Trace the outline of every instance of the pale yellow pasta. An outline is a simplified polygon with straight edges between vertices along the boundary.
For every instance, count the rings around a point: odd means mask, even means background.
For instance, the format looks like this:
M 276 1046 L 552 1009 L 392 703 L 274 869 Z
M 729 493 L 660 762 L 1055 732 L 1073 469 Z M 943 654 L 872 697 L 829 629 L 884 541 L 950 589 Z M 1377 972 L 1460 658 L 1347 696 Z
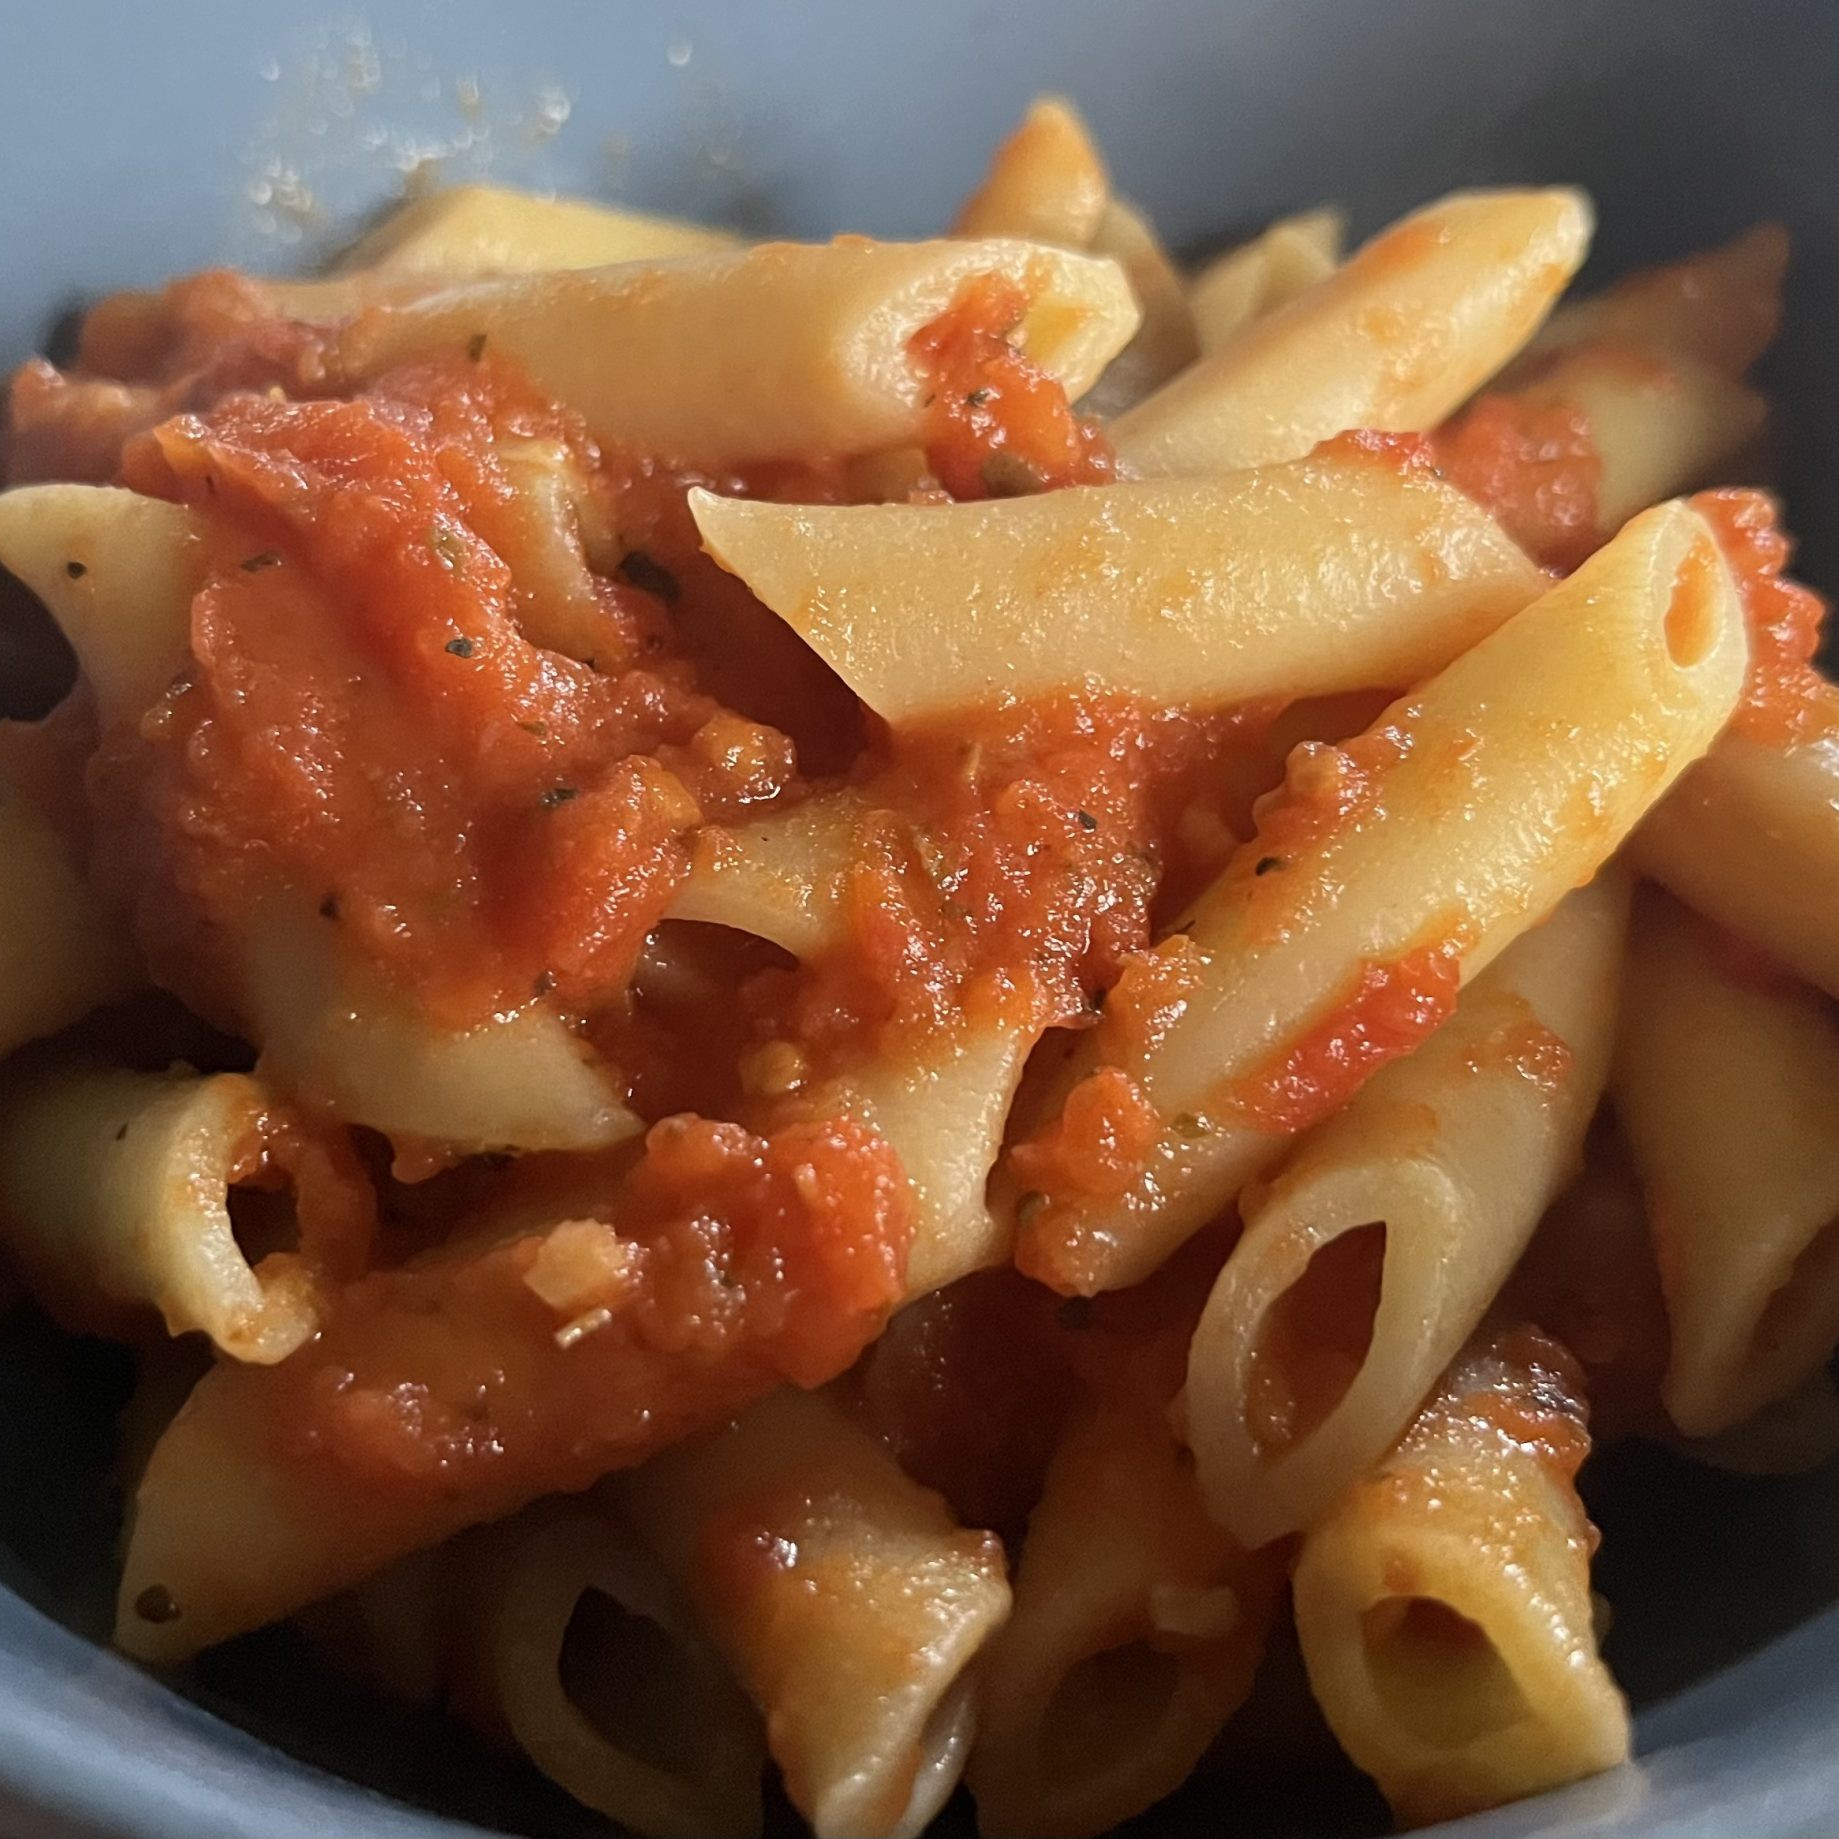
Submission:
M 919 1834 L 951 1793 L 963 1768 L 976 1720 L 975 1660 L 1009 1613 L 1010 1596 L 1000 1544 L 992 1534 L 961 1530 L 937 1495 L 913 1482 L 836 1398 L 787 1390 L 761 1402 L 725 1433 L 671 1450 L 623 1480 L 620 1491 L 643 1535 L 685 1590 L 710 1634 L 765 1717 L 769 1746 L 792 1800 L 820 1839 Z
M 332 921 L 277 905 L 252 927 L 244 1007 L 251 1037 L 261 1050 L 261 1071 L 283 1089 L 399 1140 L 442 1145 L 455 1152 L 590 1149 L 636 1136 L 642 1128 L 589 1046 L 539 1003 L 459 1030 L 441 1028 L 342 948 Z
M 1839 885 L 1839 724 L 1803 739 L 1776 745 L 1728 734 L 1652 814 L 1635 835 L 1632 854 L 1639 867 L 1719 925 L 1753 942 L 1830 995 L 1839 996 L 1839 928 L 1833 924 L 1830 890 Z
M 1088 246 L 1091 253 L 1119 261 L 1143 314 L 1140 329 L 1082 400 L 1082 411 L 1109 417 L 1120 414 L 1199 356 L 1199 345 L 1193 316 L 1181 276 L 1146 216 L 1128 203 L 1114 198 L 1108 205 Z
M 814 1109 L 854 1116 L 894 1146 L 914 1193 L 914 1235 L 907 1268 L 906 1295 L 919 1296 L 1008 1257 L 1012 1223 L 989 1205 L 985 1190 L 1003 1141 L 1005 1124 L 1029 1054 L 1041 1032 L 1020 1004 L 1017 1014 L 963 1017 L 955 1028 L 888 1049 L 821 1088 L 813 1096 Z
M 1259 236 L 1209 261 L 1189 283 L 1188 300 L 1201 353 L 1217 352 L 1253 320 L 1292 299 L 1332 273 L 1340 261 L 1346 228 L 1344 214 L 1334 207 L 1323 207 L 1275 222 Z
M 800 959 L 810 958 L 836 942 L 841 932 L 840 906 L 849 869 L 859 861 L 867 828 L 896 822 L 850 791 L 818 794 L 786 812 L 727 827 L 709 826 L 697 833 L 689 873 L 673 898 L 671 918 L 719 925 L 765 938 Z
M 491 348 L 522 365 L 537 386 L 579 412 L 596 438 L 687 462 L 724 463 L 803 456 L 846 456 L 912 444 L 920 438 L 929 384 L 907 349 L 909 341 L 981 278 L 997 276 L 1020 287 L 1028 307 L 1014 336 L 1026 354 L 1078 396 L 1136 331 L 1139 316 L 1122 271 L 1110 261 L 1019 241 L 894 243 L 847 237 L 823 245 L 765 244 L 738 253 L 474 282 L 356 316 L 336 334 L 332 363 L 353 384 L 408 358 Z
M 1528 362 L 1550 352 L 1603 342 L 1678 355 L 1703 363 L 1734 379 L 1742 376 L 1772 341 L 1779 321 L 1782 289 L 1789 257 L 1789 236 L 1779 224 L 1763 223 L 1718 247 L 1663 266 L 1636 272 L 1602 293 L 1561 307 L 1528 346 Z
M 1160 1133 L 1141 1173 L 1119 1199 L 1053 1198 L 1023 1219 L 1018 1254 L 1025 1267 L 1061 1288 L 1090 1292 L 1139 1281 L 1273 1159 L 1287 1140 L 1259 1098 L 1300 1039 L 1335 1016 L 1369 976 L 1419 953 L 1455 960 L 1468 979 L 1598 869 L 1678 774 L 1709 746 L 1737 701 L 1747 649 L 1735 588 L 1710 532 L 1698 515 L 1675 502 L 1643 515 L 1574 574 L 1386 713 L 1364 744 L 1365 765 L 1324 747 L 1293 754 L 1286 797 L 1343 814 L 1308 831 L 1299 847 L 1251 841 L 1182 922 L 1188 965 L 1179 1014 L 1146 1039 L 1125 1034 L 1112 1006 L 1067 1066 L 1067 1087 L 1108 1064 L 1123 1067 L 1153 1107 Z
M 1076 1412 L 1054 1454 L 1042 1499 L 1031 1514 L 1016 1577 L 1014 1615 L 990 1648 L 983 1690 L 983 1714 L 968 1773 L 982 1831 L 993 1839 L 1081 1839 L 1131 1819 L 1178 1787 L 1247 1696 L 1264 1650 L 1281 1571 L 1270 1555 L 1249 1555 L 1203 1512 L 1192 1471 L 1169 1426 L 1166 1395 L 1126 1385 Z
M 962 1016 L 952 1028 L 907 1038 L 858 1062 L 805 1094 L 812 1113 L 854 1116 L 892 1144 L 913 1188 L 914 1236 L 907 1269 L 907 1294 L 918 1296 L 1007 1257 L 1010 1223 L 988 1206 L 985 1190 L 1024 1065 L 1040 1031 L 1021 1004 L 1014 1011 Z M 850 872 L 875 837 L 910 851 L 919 847 L 899 819 L 849 790 L 822 794 L 784 814 L 730 829 L 709 828 L 698 838 L 690 874 L 673 903 L 672 918 L 714 923 L 769 939 L 801 959 L 814 959 L 841 942 Z M 768 1046 L 752 1063 L 762 1078 L 795 1090 L 804 1084 L 802 1057 L 790 1042 Z
M 1598 464 L 1593 497 L 1595 540 L 1606 540 L 1633 514 L 1663 499 L 1702 484 L 1759 432 L 1768 410 L 1760 395 L 1711 367 L 1686 356 L 1655 357 L 1624 347 L 1592 345 L 1566 352 L 1516 393 L 1516 398 L 1532 406 L 1559 405 L 1576 409 L 1584 416 Z
M 1588 203 L 1578 192 L 1554 190 L 1457 193 L 1399 222 L 1366 245 L 1330 277 L 1257 320 L 1118 419 L 1111 431 L 1121 464 L 1143 476 L 1213 473 L 1296 458 L 1327 437 L 1347 429 L 1416 430 L 1434 426 L 1523 346 L 1583 258 L 1592 222 Z
M 1014 133 L 997 150 L 982 184 L 961 208 L 952 233 L 965 238 L 1016 237 L 1078 250 L 1088 247 L 1098 229 L 1109 199 L 1109 180 L 1102 157 L 1078 111 L 1062 97 L 1042 97 L 1035 101 Z
M 1571 1477 L 1588 1441 L 1569 1363 L 1554 1344 L 1528 1330 L 1483 1338 L 1460 1358 L 1393 1452 L 1343 1496 L 1305 1536 L 1293 1579 L 1296 1622 L 1312 1688 L 1342 1747 L 1378 1784 L 1406 1826 L 1450 1818 L 1554 1787 L 1613 1766 L 1629 1753 L 1627 1709 L 1598 1653 L 1589 1583 L 1593 1535 Z
M 140 969 L 111 914 L 107 913 L 79 872 L 66 839 L 11 785 L 0 779 L 0 1056 L 27 1042 L 54 1033 L 140 985 Z
M 207 566 L 202 530 L 192 511 L 115 487 L 47 483 L 0 493 L 0 564 L 22 580 L 45 605 L 73 647 L 81 671 L 95 692 L 99 720 L 106 727 L 138 719 L 163 695 L 189 656 L 191 603 Z
M 1245 1230 L 1216 1283 L 1191 1349 L 1187 1421 L 1200 1483 L 1212 1514 L 1252 1546 L 1303 1527 L 1392 1445 L 1444 1368 L 1478 1325 L 1526 1246 L 1542 1213 L 1572 1174 L 1609 1068 L 1628 901 L 1627 878 L 1612 872 L 1564 900 L 1547 921 L 1523 935 L 1464 992 L 1455 1015 L 1414 1054 L 1381 1071 L 1340 1114 L 1306 1137 L 1272 1179 L 1240 1197 Z
M 599 1500 L 552 1500 L 403 1560 L 353 1590 L 307 1610 L 300 1623 L 315 1651 L 336 1669 L 416 1705 L 449 1708 L 495 1747 L 518 1751 L 573 1798 L 644 1839 L 727 1839 L 759 1832 L 765 1749 L 757 1715 L 657 1562 L 614 1511 Z
M 1222 703 L 1404 685 L 1434 672 L 1538 596 L 1547 581 L 1484 512 L 1428 470 L 1360 452 L 1323 455 L 1218 480 L 1119 485 L 960 505 L 781 506 L 693 492 L 690 500 L 706 549 L 790 624 L 877 713 L 894 724 L 947 716 L 979 703 L 1091 687 L 1172 703 Z
M 1614 1082 L 1615 1103 L 1643 1185 L 1671 1330 L 1671 1354 L 1661 1394 L 1674 1423 L 1689 1436 L 1711 1436 L 1786 1395 L 1821 1368 L 1839 1341 L 1839 1027 L 1828 1000 L 1764 965 L 1739 963 L 1702 922 L 1657 893 L 1642 902 L 1630 956 L 1625 1010 Z
M 399 206 L 349 248 L 336 266 L 344 274 L 465 278 L 547 270 L 588 268 L 724 250 L 739 244 L 734 234 L 683 220 L 572 198 L 545 198 L 509 188 L 474 184 L 444 188 Z
M 489 1711 L 536 1766 L 577 1800 L 645 1839 L 716 1839 L 759 1832 L 764 1745 L 757 1717 L 653 1556 L 609 1512 L 572 1505 L 534 1510 L 500 1528 L 485 1529 L 471 1599 L 454 1605 L 455 1613 L 477 1619 L 478 1679 Z
M 270 1094 L 256 1081 L 235 1073 L 201 1077 L 184 1069 L 160 1076 L 88 1067 L 48 1069 L 15 1086 L 0 1105 L 0 1239 L 37 1297 L 58 1319 L 84 1332 L 121 1332 L 155 1311 L 172 1336 L 200 1330 L 232 1358 L 266 1364 L 281 1360 L 316 1331 L 321 1299 L 313 1274 L 296 1251 L 273 1250 L 253 1266 L 237 1242 L 228 1206 L 230 1189 L 264 1172 L 268 1145 L 280 1129 Z

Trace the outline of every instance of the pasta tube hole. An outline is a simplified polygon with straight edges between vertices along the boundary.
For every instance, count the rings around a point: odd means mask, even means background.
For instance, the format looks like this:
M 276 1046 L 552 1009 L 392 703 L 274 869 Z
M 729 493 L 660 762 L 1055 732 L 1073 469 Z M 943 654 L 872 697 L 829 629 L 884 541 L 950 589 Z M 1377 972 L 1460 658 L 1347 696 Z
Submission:
M 232 1182 L 227 1188 L 226 1205 L 237 1249 L 252 1271 L 266 1258 L 276 1253 L 294 1253 L 300 1249 L 300 1227 L 292 1186 L 258 1187 Z
M 707 1701 L 707 1684 L 678 1640 L 651 1618 L 633 1612 L 601 1590 L 585 1588 L 564 1633 L 558 1664 L 563 1693 L 611 1748 L 670 1775 L 698 1775 L 705 1761 L 702 1710 Z
M 1506 1730 L 1529 1715 L 1529 1707 L 1511 1671 L 1485 1630 L 1438 1597 L 1387 1597 L 1366 1610 L 1362 1622 L 1362 1640 L 1375 1693 L 1389 1717 L 1420 1742 L 1440 1748 L 1458 1749 Z
M 1118 1757 L 1142 1751 L 1152 1743 L 1171 1710 L 1181 1684 L 1181 1661 L 1140 1639 L 1085 1657 L 1066 1672 L 1053 1693 L 1042 1723 L 1041 1758 L 1048 1779 L 1062 1782 L 1087 1778 L 1107 1771 Z
M 1708 538 L 1695 542 L 1678 569 L 1663 624 L 1669 658 L 1681 669 L 1693 669 L 1711 652 L 1719 636 L 1718 603 L 1718 578 L 1723 566 L 1715 545 Z
M 1275 1461 L 1317 1429 L 1343 1400 L 1365 1362 L 1371 1345 L 1380 1298 L 1387 1241 L 1386 1223 L 1375 1220 L 1341 1234 L 1317 1249 L 1297 1279 L 1274 1299 L 1264 1316 L 1251 1352 L 1243 1407 L 1248 1435 L 1262 1460 Z
M 75 651 L 42 601 L 17 577 L 0 567 L 0 718 L 35 722 L 48 714 L 73 688 L 79 671 Z M 80 577 L 84 564 L 73 556 L 65 565 Z

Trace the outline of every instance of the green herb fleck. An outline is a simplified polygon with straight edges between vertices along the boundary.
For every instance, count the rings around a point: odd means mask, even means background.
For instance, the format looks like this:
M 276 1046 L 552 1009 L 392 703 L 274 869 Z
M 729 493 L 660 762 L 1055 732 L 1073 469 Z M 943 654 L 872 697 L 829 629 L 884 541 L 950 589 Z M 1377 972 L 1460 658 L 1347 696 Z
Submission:
M 1208 1127 L 1202 1119 L 1190 1112 L 1176 1113 L 1171 1120 L 1171 1127 L 1178 1136 L 1188 1140 L 1197 1140 L 1209 1134 Z
M 1026 1224 L 1047 1205 L 1047 1195 L 1038 1191 L 1028 1191 L 1021 1196 L 1016 1207 L 1016 1216 L 1018 1224 Z
M 570 785 L 558 785 L 550 788 L 541 794 L 539 802 L 546 809 L 556 808 L 578 797 L 578 788 Z
M 539 739 L 546 739 L 549 731 L 546 723 L 540 720 L 522 720 L 517 723 L 519 728 Z
M 488 336 L 486 332 L 481 331 L 474 334 L 468 341 L 466 348 L 468 360 L 475 363 L 481 360 L 487 346 Z
M 1277 870 L 1283 866 L 1282 858 L 1274 855 L 1267 855 L 1259 859 L 1254 866 L 1255 875 L 1262 876 Z
M 255 573 L 279 565 L 282 559 L 278 551 L 268 550 L 249 557 L 239 565 L 244 572 Z
M 86 564 L 76 560 L 68 560 L 65 565 L 65 571 L 68 577 L 73 580 L 81 579 L 87 572 Z
M 447 653 L 462 658 L 469 658 L 474 655 L 475 647 L 473 642 L 469 637 L 461 636 L 448 641 L 444 648 Z
M 537 975 L 533 982 L 533 995 L 538 998 L 546 996 L 555 989 L 556 979 L 552 971 L 544 970 Z
M 634 550 L 627 553 L 617 565 L 616 574 L 625 583 L 673 604 L 680 596 L 680 585 L 675 575 L 645 551 Z
M 972 390 L 964 399 L 967 407 L 978 407 L 990 400 L 992 393 L 991 389 L 987 387 L 979 387 Z
M 1081 828 L 1089 832 L 1095 832 L 1099 827 L 1099 822 L 1095 815 L 1084 809 L 1079 809 L 1076 813 L 1077 820 Z

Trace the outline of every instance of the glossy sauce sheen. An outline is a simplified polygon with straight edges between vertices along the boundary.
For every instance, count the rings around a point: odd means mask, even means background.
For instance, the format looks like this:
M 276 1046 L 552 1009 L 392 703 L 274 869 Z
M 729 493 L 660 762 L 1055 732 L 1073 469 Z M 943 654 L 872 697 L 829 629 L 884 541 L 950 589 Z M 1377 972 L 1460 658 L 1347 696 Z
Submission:
M 1738 584 L 1750 642 L 1750 667 L 1731 732 L 1767 745 L 1786 745 L 1830 732 L 1836 719 L 1830 687 L 1811 664 L 1820 644 L 1827 608 L 1820 595 L 1783 574 L 1793 546 L 1779 524 L 1776 503 L 1766 492 L 1729 488 L 1698 493 L 1690 502 L 1711 525 Z
M 846 466 L 763 467 L 713 480 L 655 458 L 604 452 L 486 348 L 386 375 L 354 398 L 334 395 L 313 336 L 266 320 L 242 284 L 209 279 L 101 313 L 85 345 L 93 382 L 185 411 L 143 432 L 124 418 L 126 481 L 193 506 L 207 522 L 211 566 L 192 612 L 193 663 L 140 724 L 107 736 L 91 774 L 103 864 L 162 980 L 230 1026 L 245 1012 L 243 942 L 269 902 L 296 902 L 438 1024 L 462 1026 L 537 1002 L 587 1026 L 654 1125 L 639 1156 L 606 1158 L 602 1198 L 552 1235 L 494 1231 L 491 1194 L 420 1258 L 357 1276 L 336 1297 L 319 1340 L 279 1368 L 219 1374 L 269 1423 L 283 1458 L 330 1469 L 377 1500 L 433 1492 L 490 1511 L 633 1461 L 787 1378 L 817 1384 L 852 1363 L 902 1293 L 911 1204 L 894 1152 L 868 1130 L 809 1112 L 794 1080 L 769 1097 L 677 1068 L 790 1043 L 800 1072 L 881 1051 L 893 1036 L 1016 1005 L 1038 1024 L 1089 1025 L 1099 996 L 1152 937 L 1165 891 L 1214 874 L 1271 774 L 1259 750 L 1268 716 L 1196 716 L 1091 696 L 994 710 L 891 742 L 873 733 L 824 667 L 699 550 L 683 501 L 688 485 L 808 501 L 849 495 Z M 739 982 L 726 1002 L 652 1000 L 634 973 L 684 871 L 694 831 L 805 796 L 813 769 L 843 773 L 878 810 L 845 892 L 843 945 L 800 969 L 716 952 Z M 934 395 L 926 463 L 967 495 L 1108 477 L 1108 450 L 1055 384 L 1006 343 L 1021 294 L 976 288 L 914 342 Z M 567 484 L 592 561 L 555 592 L 554 531 L 534 530 L 507 458 L 540 448 Z M 726 1109 L 745 1123 L 669 1114 L 686 1100 Z

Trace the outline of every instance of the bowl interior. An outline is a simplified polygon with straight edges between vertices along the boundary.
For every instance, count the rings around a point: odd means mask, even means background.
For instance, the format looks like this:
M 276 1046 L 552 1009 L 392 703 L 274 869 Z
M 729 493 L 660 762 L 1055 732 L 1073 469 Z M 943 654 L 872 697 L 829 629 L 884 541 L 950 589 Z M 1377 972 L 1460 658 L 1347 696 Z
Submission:
M 1829 127 L 1839 11 L 1758 0 L 1739 13 L 1705 0 L 1549 0 L 1541 7 L 1477 7 L 1472 0 L 1134 0 L 952 0 L 900 11 L 830 0 L 752 7 L 730 0 L 380 1 L 355 20 L 313 1 L 173 0 L 163 8 L 68 0 L 8 19 L 0 94 L 0 362 L 42 346 L 83 298 L 218 261 L 275 270 L 311 263 L 402 190 L 410 167 L 556 187 L 793 235 L 936 231 L 1033 92 L 1065 90 L 1089 113 L 1124 192 L 1148 206 L 1173 243 L 1196 246 L 1325 197 L 1346 202 L 1359 232 L 1454 184 L 1572 180 L 1592 190 L 1602 219 L 1592 273 L 1684 252 L 1768 215 L 1787 221 L 1796 244 L 1786 333 L 1763 379 L 1783 409 L 1784 480 L 1808 578 L 1839 587 L 1839 350 L 1824 334 L 1839 315 L 1839 161 Z M 0 1816 L 0 1831 L 105 1835 L 587 1833 L 605 1829 L 535 1779 L 497 1767 L 451 1731 L 354 1698 L 313 1671 L 285 1633 L 251 1638 L 206 1661 L 181 1698 L 98 1651 L 118 1507 L 110 1477 L 110 1416 L 126 1390 L 119 1357 L 62 1341 L 22 1311 L 0 1328 L 0 1585 L 0 1780 L 39 1812 Z M 1605 1534 L 1597 1581 L 1616 1612 L 1608 1653 L 1641 1711 L 1642 1767 L 1559 1797 L 1464 1824 L 1471 1834 L 1704 1831 L 1721 1805 L 1750 1833 L 1816 1832 L 1839 1799 L 1839 1618 L 1819 1615 L 1839 1593 L 1839 1481 L 1737 1482 L 1638 1447 L 1599 1462 L 1589 1492 Z M 1222 1795 L 1271 1838 L 1376 1831 L 1378 1803 L 1351 1775 L 1315 1767 L 1308 1743 L 1254 1728 L 1230 1779 L 1201 1781 L 1139 1827 L 1160 1836 L 1214 1825 Z

